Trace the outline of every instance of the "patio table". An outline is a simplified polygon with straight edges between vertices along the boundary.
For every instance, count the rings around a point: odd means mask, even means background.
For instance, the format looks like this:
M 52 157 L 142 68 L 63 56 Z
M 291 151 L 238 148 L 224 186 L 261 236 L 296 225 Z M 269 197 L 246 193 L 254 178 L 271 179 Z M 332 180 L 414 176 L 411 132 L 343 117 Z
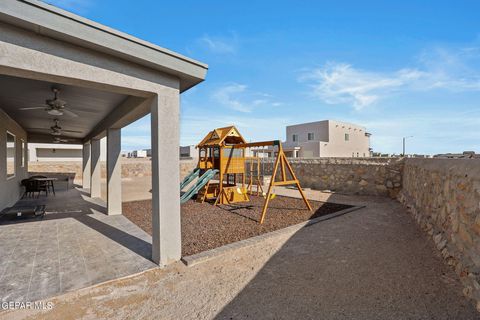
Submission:
M 32 178 L 33 181 L 37 181 L 44 182 L 47 184 L 47 188 L 50 188 L 50 186 L 52 190 L 54 195 L 55 195 L 54 183 L 52 182 L 59 180 L 56 178 L 50 178 L 46 177 L 48 178 Z

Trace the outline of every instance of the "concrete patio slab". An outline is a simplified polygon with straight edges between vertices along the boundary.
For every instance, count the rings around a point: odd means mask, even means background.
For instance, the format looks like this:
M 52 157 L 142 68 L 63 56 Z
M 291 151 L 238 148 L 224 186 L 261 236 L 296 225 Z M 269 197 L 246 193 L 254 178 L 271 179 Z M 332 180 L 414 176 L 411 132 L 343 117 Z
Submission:
M 188 267 L 180 263 L 161 269 L 150 270 L 138 275 L 79 290 L 49 300 L 55 305 L 51 311 L 23 310 L 0 314 L 0 318 L 23 319 L 39 317 L 43 319 L 72 319 L 80 316 L 84 319 L 454 319 L 478 319 L 479 315 L 472 304 L 462 296 L 462 288 L 456 275 L 437 253 L 433 244 L 417 227 L 414 221 L 398 202 L 386 198 L 346 196 L 309 191 L 310 198 L 367 206 L 365 208 L 288 233 L 282 233 L 251 246 L 235 250 L 200 264 Z
M 156 267 L 151 259 L 151 237 L 123 216 L 105 216 L 105 204 L 100 200 L 87 198 L 85 190 L 71 189 L 57 192 L 56 196 L 50 195 L 46 197 L 42 194 L 38 199 L 27 198 L 18 202 L 16 206 L 46 205 L 46 216 L 33 218 L 0 220 L 0 240 L 2 244 L 0 251 L 0 298 L 1 302 L 18 301 L 35 301 L 109 280 L 133 274 Z

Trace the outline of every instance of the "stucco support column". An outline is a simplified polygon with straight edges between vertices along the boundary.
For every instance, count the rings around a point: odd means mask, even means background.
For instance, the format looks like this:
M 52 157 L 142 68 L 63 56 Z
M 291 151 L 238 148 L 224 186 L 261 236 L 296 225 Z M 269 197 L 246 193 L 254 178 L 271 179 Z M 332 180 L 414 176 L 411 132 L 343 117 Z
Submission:
M 91 198 L 101 198 L 101 165 L 100 160 L 101 148 L 100 139 L 91 139 L 91 170 L 90 193 Z
M 162 266 L 180 260 L 181 256 L 181 237 L 179 185 L 179 90 L 173 90 L 167 95 L 160 95 L 153 99 L 151 107 L 152 169 L 152 260 Z
M 90 188 L 91 174 L 91 154 L 90 147 L 91 147 L 90 143 L 85 143 L 84 145 L 83 143 L 82 156 L 82 186 L 85 190 Z
M 107 214 L 111 215 L 122 214 L 122 199 L 121 176 L 121 129 L 108 129 L 107 132 Z

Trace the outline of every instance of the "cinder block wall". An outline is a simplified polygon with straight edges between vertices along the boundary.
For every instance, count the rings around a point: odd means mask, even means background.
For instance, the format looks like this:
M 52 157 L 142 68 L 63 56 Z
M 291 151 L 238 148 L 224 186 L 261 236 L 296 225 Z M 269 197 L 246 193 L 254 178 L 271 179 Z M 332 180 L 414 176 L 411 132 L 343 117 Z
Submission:
M 75 175 L 74 183 L 81 184 L 82 180 L 82 166 L 81 162 L 29 162 L 29 173 L 31 174 L 35 173 L 54 174 L 63 173 L 71 176 Z M 151 176 L 151 161 L 148 159 L 122 159 L 122 177 L 127 178 Z M 195 168 L 197 164 L 197 160 L 180 160 L 180 180 Z M 102 178 L 106 178 L 106 163 L 102 161 L 101 166 Z
M 464 286 L 464 295 L 476 301 L 478 310 L 480 311 L 480 160 L 474 159 L 406 159 L 403 180 L 403 188 L 398 198 L 412 214 L 422 229 L 432 237 L 437 248 L 448 263 L 454 267 Z
M 402 180 L 404 159 L 398 158 L 329 158 L 295 159 L 291 158 L 289 161 L 293 169 L 303 188 L 310 188 L 318 190 L 328 190 L 347 194 L 370 195 L 385 196 L 396 197 L 402 186 Z M 264 160 L 265 173 L 271 174 L 273 170 L 274 159 Z

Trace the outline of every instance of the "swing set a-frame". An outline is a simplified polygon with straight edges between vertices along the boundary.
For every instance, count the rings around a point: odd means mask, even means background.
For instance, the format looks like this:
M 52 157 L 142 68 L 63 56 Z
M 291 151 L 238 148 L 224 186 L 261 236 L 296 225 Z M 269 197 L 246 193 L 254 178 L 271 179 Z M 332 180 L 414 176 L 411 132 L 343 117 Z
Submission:
M 256 185 L 257 196 L 260 188 L 264 192 L 260 182 L 260 170 L 259 161 L 264 160 L 257 157 L 246 157 L 246 150 L 250 148 L 277 147 L 276 157 L 267 192 L 264 196 L 265 200 L 262 210 L 260 221 L 261 225 L 265 220 L 266 214 L 270 200 L 274 197 L 273 190 L 274 186 L 284 186 L 295 185 L 299 192 L 308 210 L 312 209 L 290 164 L 283 150 L 281 142 L 277 140 L 247 143 L 234 126 L 212 130 L 197 146 L 199 150 L 198 175 L 202 176 L 206 174 L 218 176 L 218 182 L 210 178 L 204 184 L 199 190 L 197 196 L 197 201 L 202 202 L 215 199 L 214 205 L 227 204 L 250 201 L 248 194 L 253 194 L 252 186 Z M 246 173 L 250 173 L 248 185 L 246 185 Z M 257 175 L 253 175 L 254 165 L 256 165 Z M 247 170 L 247 164 L 249 164 L 249 172 Z
M 264 222 L 269 203 L 270 202 L 274 186 L 282 186 L 295 185 L 309 211 L 312 210 L 311 206 L 307 199 L 295 174 L 283 150 L 282 143 L 278 140 L 272 140 L 274 141 L 255 142 L 236 145 L 234 148 L 243 148 L 276 146 L 278 149 L 273 169 L 269 186 L 266 194 L 261 216 L 260 223 Z M 280 175 L 281 179 L 277 181 L 276 178 L 280 168 Z

